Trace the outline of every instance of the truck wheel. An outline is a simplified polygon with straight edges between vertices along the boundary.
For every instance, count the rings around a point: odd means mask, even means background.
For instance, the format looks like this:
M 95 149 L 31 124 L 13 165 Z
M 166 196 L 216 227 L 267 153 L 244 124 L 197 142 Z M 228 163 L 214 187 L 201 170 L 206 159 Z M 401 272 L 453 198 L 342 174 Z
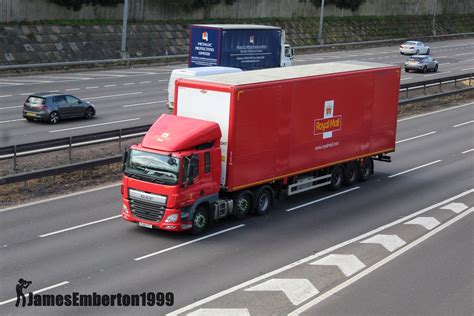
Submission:
M 252 195 L 250 191 L 246 190 L 239 192 L 233 201 L 233 208 L 232 217 L 236 218 L 237 219 L 241 219 L 245 218 L 250 211 L 252 207 Z
M 207 230 L 209 223 L 209 217 L 207 209 L 203 206 L 201 204 L 196 210 L 193 218 L 192 225 L 191 233 L 194 235 L 198 235 L 201 234 Z
M 359 169 L 359 173 L 358 180 L 362 182 L 366 181 L 368 180 L 371 173 L 372 173 L 373 167 L 373 162 L 372 158 L 368 157 L 363 159 L 361 165 Z
M 343 168 L 340 166 L 335 166 L 332 171 L 331 174 L 331 182 L 328 187 L 329 190 L 331 191 L 335 191 L 341 188 L 342 184 L 343 184 L 344 174 Z
M 344 181 L 343 181 L 345 186 L 350 186 L 354 184 L 357 180 L 359 172 L 358 164 L 357 163 L 353 161 L 346 165 L 345 171 L 344 174 Z
M 270 212 L 271 209 L 273 204 L 273 195 L 270 189 L 266 188 L 267 187 L 262 187 L 257 191 L 255 201 L 255 213 L 260 216 L 264 215 Z

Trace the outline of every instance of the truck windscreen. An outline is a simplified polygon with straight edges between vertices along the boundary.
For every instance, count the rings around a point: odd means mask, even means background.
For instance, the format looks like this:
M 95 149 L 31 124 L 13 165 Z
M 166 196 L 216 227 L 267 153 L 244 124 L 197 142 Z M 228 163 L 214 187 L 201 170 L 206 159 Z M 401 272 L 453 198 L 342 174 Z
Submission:
M 175 185 L 178 183 L 179 169 L 179 159 L 165 155 L 136 150 L 131 150 L 128 158 L 125 164 L 124 172 L 128 176 L 146 181 L 169 185 Z

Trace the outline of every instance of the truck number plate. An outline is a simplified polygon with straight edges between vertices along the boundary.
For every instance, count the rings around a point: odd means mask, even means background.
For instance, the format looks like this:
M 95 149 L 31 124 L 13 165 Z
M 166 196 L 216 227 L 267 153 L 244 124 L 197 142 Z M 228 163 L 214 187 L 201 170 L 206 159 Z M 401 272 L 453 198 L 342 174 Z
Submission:
M 141 222 L 137 223 L 140 225 L 138 226 L 149 228 L 150 228 L 151 230 L 152 226 L 153 225 L 145 223 Z

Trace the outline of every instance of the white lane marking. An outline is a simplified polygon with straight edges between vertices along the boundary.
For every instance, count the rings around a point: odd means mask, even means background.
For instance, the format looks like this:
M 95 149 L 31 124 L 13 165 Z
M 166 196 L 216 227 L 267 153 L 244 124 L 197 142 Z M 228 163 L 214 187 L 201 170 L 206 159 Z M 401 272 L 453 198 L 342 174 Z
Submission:
M 334 197 L 347 193 L 360 188 L 359 186 L 352 188 L 344 191 L 321 198 L 307 203 L 294 207 L 285 210 L 286 212 L 290 212 L 297 209 L 305 207 L 309 205 L 317 203 L 331 198 Z
M 310 265 L 336 266 L 340 269 L 343 274 L 347 277 L 352 275 L 366 267 L 364 263 L 359 260 L 357 256 L 353 255 L 330 254 L 330 255 L 316 261 L 310 263 Z
M 450 71 L 446 71 L 448 72 L 439 72 L 431 74 L 425 75 L 424 76 L 424 77 L 435 76 L 443 74 L 447 74 L 452 72 Z
M 71 227 L 56 231 L 40 235 L 38 236 L 41 238 L 58 234 L 68 231 L 73 230 L 84 227 L 107 221 L 121 217 L 121 214 L 120 214 L 118 215 L 117 215 L 99 220 Z
M 442 207 L 440 209 L 446 210 L 450 210 L 458 214 L 468 208 L 464 203 L 457 203 L 455 202 Z
M 474 53 L 470 52 L 471 53 L 467 53 L 455 54 L 455 56 L 459 56 L 470 55 L 474 54 Z
M 112 84 L 108 85 L 104 85 L 104 88 L 113 87 L 118 86 L 115 84 Z
M 26 93 L 18 94 L 22 96 L 34 94 L 34 92 L 29 92 L 27 93 Z
M 294 311 L 288 314 L 288 316 L 294 316 L 299 315 L 304 312 L 347 287 L 361 279 L 372 272 L 383 266 L 404 253 L 441 231 L 473 212 L 474 208 L 471 208 L 470 210 L 452 219 L 447 222 L 424 235 L 418 239 L 409 244 L 395 252 L 351 278 L 332 289 L 326 292 L 309 302 L 300 307 Z
M 136 83 L 125 83 L 122 85 L 126 86 L 130 85 L 134 85 Z
M 167 101 L 165 100 L 162 100 L 158 101 L 154 101 L 141 103 L 125 105 L 121 106 L 124 108 L 133 107 L 137 106 L 153 104 L 164 103 Z
M 4 82 L 0 82 L 0 85 L 4 85 L 6 87 L 13 85 L 14 86 L 20 86 L 25 84 L 20 83 L 16 83 Z
M 406 170 L 393 175 L 388 176 L 388 178 L 392 178 L 403 174 L 408 173 L 415 170 L 437 163 L 442 161 L 441 160 L 437 160 L 423 165 Z
M 305 258 L 301 259 L 282 267 L 244 282 L 225 290 L 207 297 L 198 301 L 167 314 L 169 316 L 175 316 L 224 296 L 231 293 L 247 287 L 268 278 L 308 262 L 316 259 L 343 247 L 358 241 L 379 232 L 420 215 L 440 206 L 464 196 L 473 193 L 474 189 L 470 189 L 445 200 L 432 205 L 390 223 L 377 228 L 371 231 L 343 242 Z M 359 275 L 367 271 L 372 268 L 362 271 Z
M 474 104 L 474 102 L 469 102 L 471 103 L 464 104 L 457 106 L 452 107 L 444 109 L 431 112 L 418 115 L 412 116 L 405 118 L 397 120 L 399 122 L 401 122 L 426 116 L 439 113 L 456 109 L 472 105 Z
M 435 131 L 431 132 L 420 135 L 405 139 L 397 141 L 396 144 L 401 143 L 415 139 L 416 139 L 430 135 L 437 133 L 438 132 Z
M 74 77 L 56 76 L 51 76 L 41 75 L 36 77 L 43 78 L 60 79 L 60 80 L 63 79 L 70 80 L 72 79 L 89 80 L 93 78 L 83 77 Z
M 205 236 L 180 244 L 164 249 L 160 250 L 156 252 L 145 255 L 134 259 L 134 261 L 139 261 L 150 257 L 170 251 L 190 244 L 198 242 L 202 240 L 216 236 L 224 233 L 230 231 L 247 226 L 244 224 L 239 224 L 241 225 L 234 226 L 227 229 L 222 230 Z
M 13 79 L 9 78 L 8 81 L 9 84 L 11 80 L 12 82 L 13 83 L 52 83 L 53 81 L 40 80 L 32 79 Z M 7 80 L 5 79 L 0 79 L 1 80 Z
M 76 91 L 81 89 L 79 88 L 68 88 L 70 89 L 65 89 L 65 91 Z
M 298 305 L 308 299 L 320 293 L 309 280 L 305 279 L 270 279 L 270 280 L 244 290 L 245 291 L 282 291 L 287 297 L 293 305 Z
M 409 78 L 404 78 L 400 79 L 401 81 L 406 80 L 412 79 L 414 77 L 407 77 Z
M 189 316 L 251 316 L 251 315 L 247 308 L 225 308 L 221 309 L 215 308 L 207 308 L 203 309 L 200 309 L 187 314 Z
M 470 150 L 463 151 L 462 154 L 464 154 L 474 151 L 474 149 L 468 149 Z
M 0 98 L 8 97 L 12 97 L 12 95 L 0 95 Z
M 414 219 L 403 224 L 414 225 L 419 225 L 423 227 L 428 230 L 431 230 L 441 224 L 436 218 L 432 217 L 418 217 Z
M 385 248 L 390 252 L 392 252 L 397 249 L 405 245 L 407 243 L 406 242 L 396 235 L 389 235 L 379 234 L 372 237 L 362 241 L 359 243 L 370 244 L 379 244 Z
M 461 69 L 461 71 L 474 70 L 474 66 L 473 68 L 469 68 Z
M 117 121 L 107 122 L 95 124 L 87 125 L 80 126 L 69 128 L 54 130 L 48 131 L 51 133 L 55 133 L 60 132 L 73 130 L 94 127 L 106 125 L 116 124 L 126 122 L 138 120 L 142 119 L 140 118 L 132 118 L 130 119 L 121 120 Z
M 12 119 L 14 120 L 0 121 L 0 124 L 8 123 L 13 122 L 24 121 L 27 119 Z
M 9 106 L 11 107 L 6 107 L 0 108 L 0 110 L 10 109 L 15 108 L 20 108 L 24 106 Z
M 158 80 L 158 82 L 165 82 L 170 80 L 167 79 L 160 79 L 162 80 Z
M 447 65 L 452 63 L 448 62 L 446 63 L 439 63 L 439 65 Z
M 100 96 L 94 97 L 84 98 L 85 100 L 89 100 L 105 98 L 116 97 L 121 96 L 134 95 L 144 93 L 142 92 L 134 92 L 130 93 L 116 94 L 112 95 Z
M 452 126 L 454 127 L 454 128 L 469 124 L 474 123 L 474 120 L 470 120 L 472 121 L 469 121 Z
M 469 60 L 458 61 L 461 62 L 469 62 L 474 61 L 474 59 L 467 59 Z
M 143 82 L 139 82 L 139 84 L 147 84 L 152 82 L 150 81 L 141 81 Z
M 34 294 L 36 294 L 41 293 L 49 290 L 55 288 L 68 284 L 69 284 L 69 281 L 63 281 L 63 282 L 53 285 L 47 287 L 36 291 L 31 292 Z M 14 298 L 0 302 L 0 305 L 2 305 L 13 302 L 17 300 L 16 296 L 15 298 Z
M 96 89 L 100 87 L 97 86 L 93 86 L 89 87 L 84 88 L 86 89 Z
M 123 182 L 118 182 L 113 184 L 102 186 L 95 188 L 85 190 L 72 193 L 55 197 L 50 198 L 37 201 L 18 205 L 6 208 L 0 209 L 0 213 L 17 209 L 27 207 L 34 206 L 39 204 L 46 203 L 66 198 L 73 197 L 78 195 L 85 194 L 102 190 L 120 186 Z

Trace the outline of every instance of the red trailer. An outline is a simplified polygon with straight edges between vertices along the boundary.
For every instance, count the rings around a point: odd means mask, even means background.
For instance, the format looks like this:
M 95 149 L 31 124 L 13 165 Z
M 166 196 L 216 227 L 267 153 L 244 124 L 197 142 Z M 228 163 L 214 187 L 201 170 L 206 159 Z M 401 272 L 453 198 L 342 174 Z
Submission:
M 291 195 L 326 185 L 333 191 L 344 185 L 351 185 L 358 180 L 365 181 L 373 171 L 373 159 L 389 161 L 387 154 L 394 151 L 400 78 L 400 68 L 390 65 L 353 61 L 280 68 L 204 77 L 195 80 L 185 79 L 177 81 L 175 91 L 176 101 L 175 116 L 163 115 L 151 128 L 140 145 L 134 146 L 126 158 L 124 167 L 123 216 L 128 221 L 139 222 L 143 225 L 176 231 L 190 229 L 197 233 L 202 232 L 210 221 L 230 215 L 241 218 L 252 212 L 260 215 L 269 212 L 276 196 Z M 138 161 L 130 158 L 140 152 L 148 157 L 154 154 L 168 157 L 175 168 L 158 164 L 155 168 L 173 169 L 176 179 L 172 183 L 153 183 L 152 177 L 132 178 L 140 173 L 132 167 Z M 154 204 L 159 204 L 163 212 L 152 220 L 138 208 L 147 198 L 149 203 L 144 207 L 148 213 L 154 214 Z M 173 221 L 165 222 L 170 215 Z M 153 194 L 164 197 L 156 199 Z

